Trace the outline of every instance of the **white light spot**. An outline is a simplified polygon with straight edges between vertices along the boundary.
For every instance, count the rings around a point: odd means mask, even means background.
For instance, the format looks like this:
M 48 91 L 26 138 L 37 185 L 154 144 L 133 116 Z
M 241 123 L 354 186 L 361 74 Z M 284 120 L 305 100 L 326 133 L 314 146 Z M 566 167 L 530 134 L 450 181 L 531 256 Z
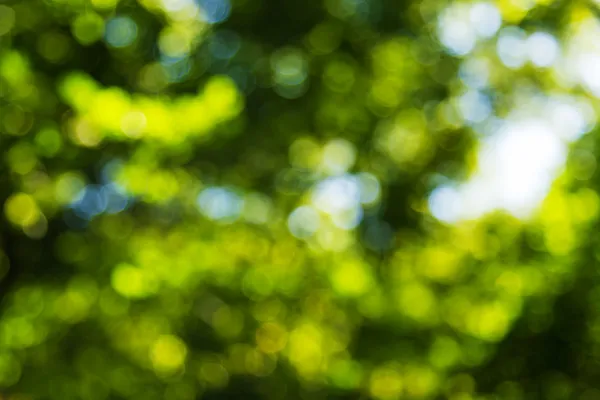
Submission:
M 575 102 L 563 100 L 554 100 L 549 103 L 547 113 L 548 117 L 551 122 L 554 129 L 560 137 L 565 140 L 572 141 L 576 139 L 589 130 L 594 121 L 593 120 L 594 115 L 593 109 L 589 110 L 590 106 L 586 104 L 576 104 Z
M 582 82 L 595 97 L 600 97 L 600 68 L 597 67 L 600 65 L 600 54 L 584 53 L 579 56 L 577 62 L 577 68 L 581 82 Z
M 488 171 L 497 183 L 497 194 L 500 207 L 519 217 L 526 217 L 540 203 L 549 189 L 557 169 L 564 164 L 566 157 L 566 146 L 549 126 L 540 121 L 533 120 L 511 125 L 494 140 L 493 147 L 494 157 L 482 161 L 487 164 L 483 169 Z
M 484 121 L 492 112 L 492 108 L 488 97 L 477 91 L 469 91 L 458 98 L 458 107 L 463 117 L 467 122 L 476 123 Z
M 360 202 L 360 193 L 359 186 L 356 179 L 352 176 L 348 175 L 326 179 L 321 182 L 313 189 L 312 200 L 313 205 L 318 209 L 328 214 L 333 215 L 341 212 L 350 210 L 358 206 Z
M 217 187 L 211 187 L 202 191 L 198 197 L 197 202 L 203 214 L 210 219 L 215 220 L 234 220 L 238 218 L 242 210 L 243 204 L 243 200 L 235 193 L 228 189 Z
M 446 186 L 442 186 L 435 189 L 431 194 L 428 201 L 430 210 L 433 216 L 439 220 L 444 222 L 451 223 L 456 222 L 460 217 L 461 212 L 460 195 L 456 189 Z
M 469 19 L 467 8 L 454 5 L 448 8 L 441 14 L 438 23 L 438 35 L 441 42 L 451 54 L 458 56 L 464 56 L 471 52 L 475 46 L 476 42 L 476 34 L 468 19 Z
M 351 230 L 355 228 L 359 225 L 362 220 L 363 215 L 363 211 L 361 207 L 355 207 L 355 208 L 337 213 L 332 216 L 332 220 L 335 226 L 345 230 Z
M 170 12 L 175 12 L 180 11 L 192 5 L 195 5 L 193 1 L 194 0 L 162 0 L 163 5 L 164 9 Z
M 320 224 L 320 218 L 318 212 L 313 208 L 309 206 L 302 206 L 297 208 L 289 215 L 287 224 L 290 231 L 295 237 L 302 239 L 306 239 L 313 235 L 318 231 Z
M 519 218 L 529 218 L 535 211 L 550 189 L 552 183 L 566 161 L 569 143 L 591 128 L 595 121 L 595 115 L 581 103 L 572 98 L 549 98 L 536 100 L 532 98 L 524 104 L 530 105 L 519 107 L 501 123 L 500 128 L 484 139 L 480 150 L 478 170 L 470 180 L 456 187 L 442 186 L 433 191 L 429 199 L 429 208 L 432 215 L 441 221 L 449 223 L 464 219 L 475 219 L 493 210 L 504 210 Z
M 554 64 L 559 55 L 560 50 L 558 42 L 551 34 L 540 32 L 536 32 L 527 39 L 527 45 L 529 58 L 533 64 L 539 67 L 548 67 Z
M 496 6 L 490 3 L 478 3 L 473 5 L 470 11 L 470 21 L 473 25 L 476 32 L 481 38 L 489 38 L 495 35 L 502 24 L 502 18 L 499 11 Z
M 487 86 L 489 82 L 489 74 L 490 74 L 488 62 L 480 59 L 469 59 L 462 63 L 459 70 L 459 76 L 463 83 L 473 89 L 481 89 Z
M 525 34 L 520 29 L 514 28 L 505 28 L 501 33 L 497 43 L 497 52 L 503 64 L 510 68 L 519 68 L 525 63 L 527 55 L 528 47 L 525 38 Z

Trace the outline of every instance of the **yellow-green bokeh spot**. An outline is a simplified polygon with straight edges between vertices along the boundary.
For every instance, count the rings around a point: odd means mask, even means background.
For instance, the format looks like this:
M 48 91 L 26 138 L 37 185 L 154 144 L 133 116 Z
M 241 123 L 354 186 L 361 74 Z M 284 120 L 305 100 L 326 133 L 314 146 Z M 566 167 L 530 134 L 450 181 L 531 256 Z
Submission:
M 30 62 L 24 55 L 17 51 L 9 51 L 0 55 L 0 75 L 12 86 L 16 87 L 26 83 L 31 76 Z
M 244 315 L 238 310 L 225 305 L 216 310 L 212 317 L 212 324 L 216 332 L 221 336 L 225 338 L 232 338 L 237 336 L 241 333 L 244 326 Z
M 446 336 L 440 336 L 434 340 L 429 352 L 429 360 L 432 365 L 440 369 L 444 369 L 453 367 L 461 361 L 461 349 L 458 343 L 450 337 Z
M 363 369 L 360 363 L 352 360 L 338 360 L 333 362 L 329 368 L 329 376 L 334 385 L 345 390 L 355 389 L 360 386 L 364 374 Z
M 34 325 L 35 320 L 25 317 L 15 317 L 11 318 L 6 318 L 4 322 L 0 327 L 0 347 L 4 348 L 21 349 L 25 349 L 36 345 L 42 343 L 45 338 L 47 333 L 47 329 L 45 325 L 37 324 Z
M 405 383 L 403 378 L 398 369 L 392 366 L 381 366 L 372 371 L 369 381 L 369 391 L 372 397 L 383 400 L 389 400 L 398 399 L 402 394 Z
M 362 295 L 368 292 L 374 285 L 374 279 L 368 265 L 358 260 L 349 260 L 342 262 L 340 266 L 335 266 L 332 271 L 330 277 L 333 289 L 339 294 L 343 296 L 354 297 Z
M 183 367 L 186 360 L 188 350 L 184 342 L 179 338 L 173 335 L 162 335 L 152 344 L 150 352 L 150 358 L 155 371 L 160 374 L 167 373 L 167 374 L 176 372 Z
M 143 298 L 153 295 L 159 289 L 159 283 L 154 275 L 149 271 L 127 264 L 120 264 L 113 270 L 111 280 L 112 286 L 117 292 L 125 297 L 132 298 Z
M 470 333 L 477 337 L 487 341 L 495 342 L 503 338 L 511 325 L 511 321 L 509 312 L 500 302 L 475 306 L 471 309 L 467 321 L 467 327 Z
M 39 37 L 37 44 L 37 50 L 40 55 L 50 62 L 56 64 L 64 63 L 68 58 L 72 50 L 72 39 L 68 36 L 59 32 L 52 31 L 46 33 Z
M 429 248 L 423 249 L 423 254 L 422 265 L 419 266 L 419 272 L 432 280 L 443 282 L 450 282 L 456 279 L 459 275 L 464 265 L 462 261 L 462 255 L 454 249 L 448 247 L 434 246 Z
M 324 356 L 323 341 L 323 331 L 317 326 L 307 322 L 299 325 L 291 332 L 287 349 L 289 360 L 303 377 L 309 379 L 313 377 L 321 370 Z
M 79 15 L 73 22 L 72 27 L 72 32 L 77 41 L 83 45 L 89 45 L 100 39 L 104 33 L 104 21 L 102 17 L 95 13 L 90 12 Z
M 434 324 L 437 320 L 437 300 L 433 291 L 428 286 L 416 282 L 412 282 L 404 285 L 397 290 L 396 295 L 397 302 L 400 312 L 420 323 L 427 324 Z
M 269 354 L 278 352 L 284 349 L 287 342 L 287 332 L 284 327 L 276 323 L 265 323 L 258 328 L 255 335 L 258 348 L 265 353 Z
M 34 141 L 38 154 L 47 157 L 53 157 L 61 150 L 62 146 L 62 139 L 60 134 L 57 129 L 47 127 L 41 129 L 36 135 Z
M 18 193 L 9 197 L 5 203 L 4 206 L 5 215 L 10 222 L 16 225 L 23 227 L 34 225 L 42 216 L 37 204 L 33 197 L 24 193 Z
M 66 290 L 56 300 L 55 305 L 55 314 L 64 321 L 70 323 L 76 323 L 85 319 L 89 314 L 92 307 L 96 300 L 98 289 L 95 281 L 87 277 L 81 276 L 76 276 L 69 284 Z
M 228 76 L 216 76 L 211 79 L 204 88 L 203 94 L 208 101 L 207 105 L 209 111 L 215 116 L 217 120 L 222 120 L 227 119 L 239 113 L 243 106 L 243 99 L 240 95 L 234 82 Z
M 86 111 L 91 105 L 94 97 L 99 88 L 95 81 L 84 73 L 75 72 L 70 74 L 60 83 L 59 90 L 62 97 L 79 111 Z
M 17 174 L 24 175 L 32 171 L 37 166 L 37 159 L 34 147 L 27 142 L 21 142 L 12 147 L 7 153 L 6 156 L 7 161 L 12 171 L 16 172 Z
M 405 390 L 409 397 L 417 399 L 430 398 L 430 396 L 436 392 L 440 383 L 440 379 L 437 373 L 429 367 L 420 365 L 422 366 L 409 366 L 404 370 L 405 382 Z
M 201 367 L 200 366 L 199 376 L 202 382 L 206 383 L 209 387 L 218 388 L 222 388 L 228 385 L 229 379 L 229 374 L 227 370 L 222 364 L 215 362 L 206 362 L 208 363 L 203 363 Z
M 242 283 L 242 290 L 250 299 L 258 300 L 267 296 L 273 292 L 274 286 L 273 280 L 268 271 L 260 267 L 255 267 L 248 270 L 244 276 Z

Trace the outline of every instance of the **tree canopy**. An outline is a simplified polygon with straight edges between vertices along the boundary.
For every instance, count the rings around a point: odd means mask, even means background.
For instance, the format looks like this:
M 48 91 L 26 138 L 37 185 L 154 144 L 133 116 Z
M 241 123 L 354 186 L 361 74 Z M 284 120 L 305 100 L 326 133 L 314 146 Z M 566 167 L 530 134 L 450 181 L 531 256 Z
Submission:
M 311 399 L 590 400 L 600 398 L 600 286 L 598 238 L 597 114 L 600 110 L 600 26 L 596 1 L 540 0 L 523 1 L 359 0 L 291 1 L 261 0 L 1 0 L 0 11 L 0 399 L 128 399 Z

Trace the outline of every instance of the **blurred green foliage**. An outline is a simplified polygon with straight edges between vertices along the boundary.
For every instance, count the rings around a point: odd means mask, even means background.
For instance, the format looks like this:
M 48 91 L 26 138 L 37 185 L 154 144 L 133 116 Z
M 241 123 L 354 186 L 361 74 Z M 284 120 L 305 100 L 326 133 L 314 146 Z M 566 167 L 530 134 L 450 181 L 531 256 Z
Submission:
M 314 1 L 236 0 L 3 0 L 0 5 L 0 164 L 0 399 L 146 399 L 457 399 L 600 399 L 600 281 L 596 232 L 600 204 L 595 171 L 598 134 L 593 121 L 569 146 L 569 156 L 544 200 L 530 216 L 517 218 L 506 211 L 492 211 L 448 224 L 434 212 L 430 194 L 442 184 L 467 181 L 477 174 L 485 139 L 481 132 L 516 109 L 529 116 L 537 109 L 526 100 L 535 97 L 568 96 L 586 107 L 557 109 L 553 125 L 576 129 L 578 110 L 596 114 L 600 92 L 597 37 L 600 32 L 593 1 L 542 0 L 478 3 L 431 0 L 336 0 Z M 546 150 L 536 141 L 518 161 Z M 474 101 L 467 88 L 479 87 Z

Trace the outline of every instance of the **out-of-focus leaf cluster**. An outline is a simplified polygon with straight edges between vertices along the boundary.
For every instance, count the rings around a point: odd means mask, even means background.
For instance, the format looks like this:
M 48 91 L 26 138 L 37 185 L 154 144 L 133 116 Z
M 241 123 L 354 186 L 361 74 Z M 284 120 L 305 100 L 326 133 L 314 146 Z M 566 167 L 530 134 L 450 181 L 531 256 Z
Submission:
M 0 232 L 0 397 L 11 399 L 182 399 L 214 398 L 307 399 L 596 399 L 600 357 L 596 228 L 599 209 L 596 163 L 600 52 L 594 39 L 600 31 L 592 3 L 557 1 L 507 1 L 445 3 L 440 1 L 330 0 L 310 2 L 227 0 L 10 0 L 0 5 L 0 195 L 3 213 Z

